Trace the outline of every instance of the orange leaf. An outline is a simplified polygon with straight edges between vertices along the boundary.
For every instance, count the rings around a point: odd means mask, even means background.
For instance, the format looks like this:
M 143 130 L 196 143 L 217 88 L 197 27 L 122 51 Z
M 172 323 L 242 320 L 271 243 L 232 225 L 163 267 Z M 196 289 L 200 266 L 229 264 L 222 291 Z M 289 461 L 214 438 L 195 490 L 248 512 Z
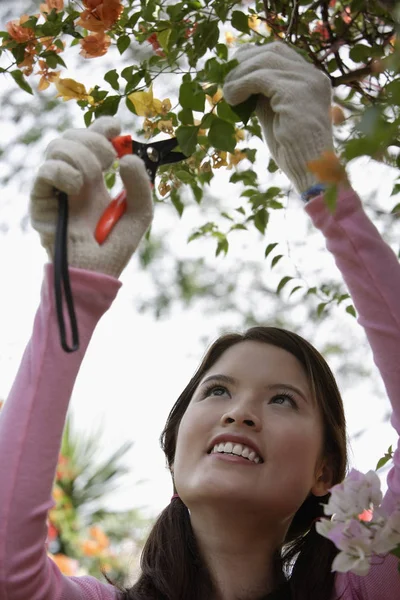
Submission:
M 316 177 L 319 182 L 330 184 L 348 184 L 348 177 L 345 169 L 333 151 L 324 151 L 320 158 L 307 162 L 307 167 Z

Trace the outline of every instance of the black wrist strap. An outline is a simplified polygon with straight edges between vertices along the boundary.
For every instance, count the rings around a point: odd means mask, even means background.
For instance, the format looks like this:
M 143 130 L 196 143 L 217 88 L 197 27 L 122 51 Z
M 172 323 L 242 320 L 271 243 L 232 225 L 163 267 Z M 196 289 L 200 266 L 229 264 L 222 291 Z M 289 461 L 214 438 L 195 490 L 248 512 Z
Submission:
M 67 251 L 68 204 L 68 197 L 66 193 L 57 191 L 58 205 L 58 215 L 55 244 L 54 269 L 54 283 L 56 307 L 61 345 L 64 351 L 71 353 L 79 349 L 79 336 L 72 294 L 70 284 L 68 268 Z M 72 347 L 68 346 L 66 340 L 66 332 L 63 313 L 62 286 L 64 287 L 65 299 L 67 305 L 72 336 Z

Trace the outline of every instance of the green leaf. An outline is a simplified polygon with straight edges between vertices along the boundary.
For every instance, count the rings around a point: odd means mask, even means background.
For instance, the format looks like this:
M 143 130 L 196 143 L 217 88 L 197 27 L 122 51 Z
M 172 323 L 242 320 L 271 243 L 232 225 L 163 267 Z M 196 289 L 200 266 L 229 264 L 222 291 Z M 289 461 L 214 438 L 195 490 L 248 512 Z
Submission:
M 337 195 L 338 191 L 336 183 L 332 185 L 329 185 L 324 192 L 324 200 L 330 212 L 333 214 L 335 213 L 337 201 Z
M 167 52 L 168 51 L 169 41 L 171 36 L 172 30 L 170 29 L 165 29 L 163 30 L 158 32 L 157 34 L 157 38 L 163 50 Z
M 143 78 L 145 74 L 146 73 L 142 70 L 134 74 L 132 73 L 128 81 L 127 77 L 129 77 L 129 76 L 127 72 L 126 73 L 127 69 L 124 69 L 121 74 L 126 80 L 127 78 L 127 85 L 126 83 L 124 94 L 128 94 L 134 91 L 137 87 L 140 82 Z M 124 77 L 124 73 L 125 71 L 125 75 Z
M 393 454 L 392 445 L 388 448 L 388 450 L 383 457 L 380 458 L 375 469 L 376 471 L 386 464 L 389 460 L 393 458 Z
M 232 183 L 243 182 L 245 186 L 251 186 L 256 187 L 258 180 L 258 174 L 254 171 L 249 169 L 244 171 L 237 171 L 232 174 L 229 180 Z M 242 196 L 249 194 L 242 193 Z
M 142 17 L 147 21 L 151 22 L 155 20 L 154 14 L 156 9 L 156 4 L 155 0 L 149 0 L 145 2 L 142 2 L 142 6 L 144 6 L 142 10 Z
M 202 188 L 192 181 L 191 183 L 191 187 L 197 204 L 200 204 L 203 197 L 203 192 Z
M 179 193 L 176 188 L 172 188 L 170 196 L 171 201 L 173 205 L 177 211 L 180 217 L 182 216 L 184 209 L 184 205 L 181 200 L 180 197 Z
M 108 96 L 99 106 L 95 108 L 95 112 L 96 118 L 106 115 L 113 116 L 117 113 L 121 97 L 122 96 Z
M 229 248 L 229 244 L 227 239 L 224 235 L 224 237 L 220 239 L 217 246 L 216 253 L 215 255 L 217 256 L 222 252 L 224 252 L 225 256 L 227 253 Z
M 202 118 L 200 125 L 200 129 L 209 129 L 214 120 L 217 118 L 214 114 L 210 112 L 211 113 L 206 113 Z
M 196 82 L 185 82 L 181 84 L 179 92 L 179 101 L 182 107 L 182 108 L 186 108 L 200 112 L 204 112 L 205 103 L 206 95 L 200 85 Z
M 265 232 L 268 222 L 268 217 L 269 217 L 268 213 L 265 208 L 262 208 L 256 212 L 254 216 L 254 223 L 256 228 L 263 234 L 265 234 Z
M 272 250 L 279 244 L 277 243 L 271 243 L 266 247 L 265 254 L 265 258 L 269 255 Z
M 283 288 L 284 288 L 287 283 L 293 279 L 294 278 L 290 276 L 286 276 L 282 278 L 277 287 L 277 293 L 278 295 Z
M 118 38 L 117 43 L 117 47 L 121 55 L 123 54 L 130 45 L 131 41 L 129 35 L 123 35 Z
M 31 87 L 20 70 L 12 70 L 14 71 L 10 71 L 10 75 L 12 76 L 14 80 L 21 89 L 33 95 L 33 92 Z
M 399 193 L 400 193 L 400 183 L 396 183 L 393 188 L 391 194 L 391 196 L 396 195 Z
M 106 173 L 105 178 L 105 180 L 106 186 L 108 190 L 112 189 L 115 184 L 116 180 L 116 173 L 114 172 L 109 172 L 111 173 Z
M 227 151 L 233 153 L 235 149 L 236 145 L 235 129 L 232 124 L 217 117 L 211 125 L 208 135 L 208 139 L 211 145 L 218 150 Z
M 225 100 L 221 100 L 217 105 L 217 112 L 218 116 L 224 120 L 234 123 L 243 120 L 238 115 Z
M 175 172 L 176 177 L 181 181 L 184 183 L 191 183 L 193 179 L 193 177 L 191 174 L 184 170 L 179 170 Z
M 301 287 L 303 286 L 295 286 L 291 291 L 289 295 L 289 298 L 297 291 L 303 288 Z
M 84 115 L 84 120 L 86 127 L 89 127 L 90 123 L 91 124 L 93 117 L 94 109 L 89 109 Z
M 219 43 L 216 47 L 216 53 L 219 58 L 223 60 L 227 60 L 228 58 L 228 49 L 226 45 L 226 44 Z
M 191 109 L 185 108 L 178 113 L 178 118 L 183 125 L 193 125 L 194 123 L 193 113 Z
M 104 80 L 109 83 L 114 90 L 118 91 L 119 89 L 119 81 L 118 83 L 119 76 L 116 70 L 117 69 L 115 69 L 108 71 L 104 76 Z
M 273 268 L 280 260 L 283 256 L 284 255 L 278 255 L 274 257 L 271 262 L 271 268 Z
M 269 161 L 267 169 L 270 173 L 272 173 L 276 172 L 279 168 L 278 166 L 272 158 Z
M 257 105 L 258 99 L 258 95 L 251 95 L 247 100 L 241 103 L 231 107 L 232 111 L 236 113 L 244 124 L 246 126 L 250 118 L 254 112 Z
M 197 138 L 199 130 L 199 126 L 180 126 L 176 131 L 176 135 L 180 149 L 185 155 L 189 157 L 195 152 L 197 144 Z
M 353 305 L 350 305 L 346 307 L 346 312 L 353 316 L 354 317 L 356 317 L 356 313 L 355 309 Z
M 352 60 L 357 63 L 363 62 L 367 62 L 371 55 L 371 51 L 372 51 L 371 47 L 367 46 L 363 44 L 357 44 L 351 48 L 349 55 Z
M 213 50 L 216 46 L 219 40 L 219 29 L 217 20 L 213 20 L 211 21 L 207 19 L 199 23 L 193 36 L 193 41 L 195 49 L 198 53 L 199 57 L 203 56 L 206 53 L 207 49 Z
M 233 11 L 231 21 L 231 25 L 236 29 L 244 33 L 250 33 L 250 29 L 248 23 L 248 16 L 246 15 L 241 11 Z
M 330 302 L 323 302 L 319 304 L 318 303 L 317 312 L 318 317 L 320 317 L 322 314 L 325 308 L 329 303 Z

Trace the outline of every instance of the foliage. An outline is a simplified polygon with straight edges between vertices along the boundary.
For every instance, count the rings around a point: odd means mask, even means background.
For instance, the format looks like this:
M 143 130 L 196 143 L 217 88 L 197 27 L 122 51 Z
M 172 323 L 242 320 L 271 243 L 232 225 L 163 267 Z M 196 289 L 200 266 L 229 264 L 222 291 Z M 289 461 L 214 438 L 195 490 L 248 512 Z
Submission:
M 111 511 L 104 507 L 104 497 L 111 492 L 120 478 L 130 470 L 119 463 L 133 443 L 125 443 L 103 462 L 96 461 L 101 433 L 85 436 L 73 430 L 70 416 L 66 422 L 53 490 L 54 508 L 49 512 L 48 525 L 48 549 L 50 557 L 56 562 L 64 573 L 70 575 L 88 573 L 100 579 L 102 570 L 110 577 L 123 583 L 132 573 L 132 560 L 136 560 L 138 567 L 138 557 L 149 522 L 136 509 L 120 512 Z
M 399 49 L 396 45 L 397 22 L 393 7 L 384 3 L 352 1 L 295 2 L 289 8 L 286 2 L 208 1 L 173 2 L 126 0 L 70 2 L 49 0 L 36 10 L 8 22 L 0 50 L 4 65 L 0 70 L 27 93 L 32 93 L 35 83 L 39 94 L 49 87 L 59 94 L 51 100 L 58 106 L 62 99 L 75 101 L 82 111 L 86 126 L 100 115 L 116 115 L 123 102 L 134 115 L 142 117 L 139 133 L 148 140 L 161 133 L 177 137 L 181 149 L 189 157 L 186 161 L 161 168 L 156 201 L 173 204 L 180 219 L 188 205 L 188 195 L 200 206 L 207 196 L 209 187 L 218 168 L 233 170 L 229 180 L 242 188 L 240 206 L 220 213 L 230 224 L 224 229 L 214 221 L 203 222 L 189 237 L 187 242 L 206 237 L 216 240 L 215 256 L 227 255 L 232 232 L 239 230 L 266 234 L 271 213 L 284 207 L 284 190 L 276 186 L 265 187 L 259 181 L 253 167 L 258 151 L 250 146 L 254 136 L 262 137 L 258 122 L 253 113 L 254 101 L 233 110 L 224 100 L 221 89 L 226 75 L 237 63 L 232 57 L 233 47 L 247 42 L 262 45 L 280 38 L 291 44 L 330 78 L 335 94 L 332 116 L 337 132 L 336 140 L 341 162 L 344 166 L 357 157 L 366 156 L 398 168 L 400 163 L 398 133 L 400 116 Z M 121 65 L 98 74 L 98 83 L 88 91 L 84 84 L 68 77 L 68 50 L 79 45 L 81 61 L 94 61 L 115 46 L 121 57 Z M 333 184 L 326 200 L 334 206 L 336 185 L 345 177 L 343 167 L 336 168 L 332 157 L 316 167 L 318 175 Z M 286 287 L 306 300 L 314 291 L 285 273 L 276 287 L 277 295 Z M 320 286 L 316 291 L 316 312 L 319 316 L 330 304 L 343 302 L 344 293 L 325 295 Z M 167 73 L 175 89 L 173 100 L 156 98 L 157 79 Z M 149 47 L 151 54 L 140 60 L 132 50 L 138 47 Z M 109 173 L 106 179 L 111 189 L 115 181 L 115 173 Z M 283 255 L 276 255 L 270 264 L 272 270 Z M 394 196 L 400 191 L 400 179 L 392 191 Z M 273 173 L 277 167 L 271 160 L 268 169 Z M 353 307 L 347 303 L 346 310 L 355 315 Z M 398 208 L 397 203 L 392 209 L 395 216 Z

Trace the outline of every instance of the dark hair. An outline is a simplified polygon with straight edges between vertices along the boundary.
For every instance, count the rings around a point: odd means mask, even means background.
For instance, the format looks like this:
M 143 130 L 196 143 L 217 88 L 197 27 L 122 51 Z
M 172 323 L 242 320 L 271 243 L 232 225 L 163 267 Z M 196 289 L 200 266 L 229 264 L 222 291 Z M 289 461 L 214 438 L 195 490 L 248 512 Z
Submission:
M 332 485 L 339 483 L 345 478 L 347 471 L 347 447 L 346 424 L 342 400 L 332 372 L 323 357 L 311 344 L 295 333 L 276 327 L 252 327 L 244 333 L 230 333 L 222 335 L 209 348 L 196 372 L 172 408 L 160 439 L 169 469 L 173 465 L 178 432 L 181 420 L 202 377 L 227 349 L 243 341 L 258 341 L 284 349 L 296 357 L 307 374 L 311 390 L 320 408 L 324 431 L 323 458 L 327 459 L 332 470 Z M 192 528 L 188 511 L 181 499 L 176 498 L 161 513 L 151 531 L 143 550 L 141 560 L 141 574 L 137 582 L 129 589 L 123 591 L 123 600 L 201 600 L 213 597 L 214 589 L 210 574 L 200 554 Z M 331 571 L 332 562 L 338 551 L 331 541 L 319 535 L 315 529 L 315 521 L 324 514 L 321 503 L 328 503 L 329 493 L 321 498 L 310 494 L 295 514 L 283 544 L 276 552 L 275 570 L 278 586 L 275 592 L 258 599 L 287 598 L 294 600 L 331 600 L 334 586 L 334 575 Z

